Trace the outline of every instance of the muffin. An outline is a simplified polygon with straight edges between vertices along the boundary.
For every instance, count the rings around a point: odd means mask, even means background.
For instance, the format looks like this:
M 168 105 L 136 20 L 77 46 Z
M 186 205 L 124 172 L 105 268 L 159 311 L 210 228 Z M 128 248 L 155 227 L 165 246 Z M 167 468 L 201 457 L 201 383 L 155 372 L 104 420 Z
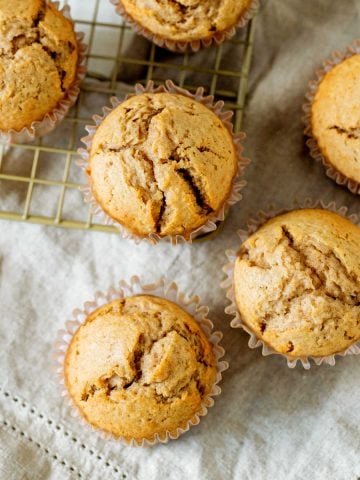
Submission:
M 194 318 L 177 305 L 160 297 L 149 295 L 137 295 L 112 301 L 92 312 L 74 334 L 66 352 L 64 363 L 64 378 L 69 394 L 82 416 L 93 426 L 129 442 L 134 441 L 139 444 L 146 440 L 152 441 L 156 437 L 164 439 L 179 435 L 178 429 L 187 429 L 194 418 L 203 408 L 205 398 L 210 394 L 217 377 L 217 365 L 212 346 Z
M 236 304 L 243 323 L 267 346 L 289 358 L 314 357 L 324 357 L 344 351 L 360 339 L 360 228 L 337 214 L 323 209 L 301 209 L 274 217 L 262 226 L 243 243 L 238 253 L 234 268 L 233 287 Z
M 202 45 L 209 46 L 213 40 L 222 41 L 227 37 L 234 33 L 236 26 L 243 26 L 251 16 L 258 5 L 258 1 L 250 0 L 205 0 L 200 2 L 193 0 L 182 0 L 178 1 L 166 0 L 160 2 L 156 0 L 111 0 L 117 7 L 118 11 L 137 27 L 137 30 L 161 46 L 165 46 L 172 50 L 183 50 L 190 44 L 195 51 Z
M 318 85 L 311 107 L 310 116 L 310 130 L 326 163 L 349 180 L 358 183 L 360 182 L 360 160 L 359 156 L 360 146 L 360 128 L 359 117 L 360 95 L 360 53 L 347 58 L 327 72 Z
M 97 203 L 109 217 L 137 237 L 144 238 L 153 235 L 160 237 L 175 237 L 179 234 L 188 241 L 192 233 L 217 216 L 230 197 L 238 170 L 238 152 L 229 127 L 208 107 L 188 96 L 163 91 L 156 93 L 146 93 L 132 96 L 116 107 L 98 126 L 89 146 L 89 157 L 86 171 L 89 177 L 92 193 Z
M 7 132 L 11 130 L 20 131 L 24 128 L 29 128 L 34 122 L 43 120 L 46 115 L 52 113 L 57 106 L 64 98 L 76 80 L 78 59 L 78 43 L 71 21 L 64 16 L 53 4 L 42 0 L 0 0 L 0 40 L 1 44 L 0 69 L 1 94 L 0 101 L 0 130 Z

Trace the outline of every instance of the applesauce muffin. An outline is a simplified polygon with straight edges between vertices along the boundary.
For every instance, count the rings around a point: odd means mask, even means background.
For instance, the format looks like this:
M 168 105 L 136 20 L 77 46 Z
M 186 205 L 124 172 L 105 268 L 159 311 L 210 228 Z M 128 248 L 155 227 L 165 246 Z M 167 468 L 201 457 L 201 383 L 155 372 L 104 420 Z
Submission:
M 192 232 L 205 224 L 221 210 L 231 193 L 234 180 L 238 170 L 238 157 L 231 132 L 215 113 L 200 102 L 181 94 L 162 92 L 135 95 L 127 99 L 106 116 L 97 128 L 90 145 L 87 169 L 93 196 L 107 215 L 138 237 L 143 238 L 155 233 L 160 237 L 181 235 L 188 240 Z
M 360 54 L 347 58 L 327 72 L 319 84 L 311 106 L 310 119 L 311 134 L 315 139 L 319 149 L 327 164 L 331 165 L 333 168 L 348 179 L 360 183 L 360 159 L 359 155 L 360 147 Z
M 141 0 L 112 0 L 118 7 L 119 11 L 123 13 L 137 25 L 140 26 L 140 32 L 149 36 L 157 43 L 161 43 L 161 39 L 165 41 L 164 45 L 172 49 L 178 41 L 187 44 L 194 42 L 201 42 L 205 45 L 209 44 L 215 38 L 234 29 L 242 19 L 247 19 L 250 15 L 250 9 L 255 4 L 254 0 L 204 0 L 200 2 L 196 0 L 151 0 L 147 1 Z
M 217 377 L 216 359 L 211 344 L 195 319 L 177 305 L 160 297 L 148 295 L 137 295 L 116 300 L 92 312 L 74 334 L 65 356 L 64 367 L 65 384 L 72 399 L 83 417 L 93 426 L 123 439 L 140 443 L 144 440 L 153 440 L 157 434 L 162 438 L 175 433 L 178 428 L 186 428 L 190 420 L 201 411 L 205 397 L 210 393 Z
M 279 215 L 268 221 L 246 240 L 240 248 L 234 270 L 234 293 L 237 307 L 243 321 L 257 337 L 274 350 L 291 358 L 327 356 L 344 351 L 360 339 L 360 228 L 337 214 L 323 209 L 302 209 Z
M 30 127 L 33 122 L 42 120 L 46 114 L 51 113 L 66 94 L 76 79 L 78 56 L 78 45 L 72 22 L 66 18 L 53 4 L 43 0 L 0 0 L 0 82 L 1 86 L 0 107 L 0 130 L 5 131 L 13 130 L 19 131 L 26 127 Z

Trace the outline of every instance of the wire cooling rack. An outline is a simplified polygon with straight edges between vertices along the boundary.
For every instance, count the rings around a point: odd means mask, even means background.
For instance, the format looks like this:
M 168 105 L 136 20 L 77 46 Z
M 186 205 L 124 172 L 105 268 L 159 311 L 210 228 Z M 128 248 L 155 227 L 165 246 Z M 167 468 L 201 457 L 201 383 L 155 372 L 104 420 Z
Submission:
M 109 105 L 109 98 L 114 95 L 121 97 L 132 90 L 130 86 L 137 82 L 144 84 L 151 79 L 158 84 L 169 78 L 179 85 L 193 92 L 198 85 L 204 86 L 207 93 L 225 101 L 225 106 L 235 111 L 234 124 L 236 132 L 241 129 L 246 99 L 255 23 L 255 18 L 232 39 L 221 45 L 195 53 L 174 54 L 158 47 L 133 33 L 132 29 L 116 14 L 109 0 L 87 0 L 85 9 L 82 1 L 69 0 L 61 3 L 70 5 L 77 30 L 85 32 L 85 40 L 88 45 L 86 60 L 88 71 L 77 103 L 63 123 L 51 134 L 34 143 L 24 144 L 0 145 L 0 218 L 4 219 L 72 228 L 110 232 L 117 232 L 116 228 L 105 224 L 97 217 L 92 215 L 89 206 L 85 204 L 79 188 L 83 182 L 82 173 L 75 163 L 78 158 L 77 148 L 81 146 L 80 138 L 87 134 L 84 129 L 86 124 L 92 124 L 91 115 L 101 112 L 102 106 Z

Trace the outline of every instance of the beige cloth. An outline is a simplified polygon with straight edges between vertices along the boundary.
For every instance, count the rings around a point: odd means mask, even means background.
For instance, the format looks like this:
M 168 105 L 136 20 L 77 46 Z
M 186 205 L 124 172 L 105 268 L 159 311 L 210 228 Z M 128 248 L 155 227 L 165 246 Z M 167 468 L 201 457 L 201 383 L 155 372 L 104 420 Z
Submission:
M 213 241 L 192 246 L 146 245 L 136 246 L 113 235 L 56 229 L 2 221 L 0 225 L 0 417 L 0 478 L 5 480 L 34 479 L 213 479 L 328 479 L 347 480 L 360 478 L 358 385 L 360 359 L 354 356 L 338 360 L 335 367 L 314 367 L 309 371 L 288 369 L 284 361 L 276 357 L 263 358 L 260 351 L 247 348 L 247 334 L 229 329 L 229 319 L 223 312 L 227 301 L 218 286 L 223 276 L 221 268 L 225 261 L 224 249 L 237 246 L 236 230 L 244 225 L 246 220 L 271 202 L 288 207 L 295 197 L 301 199 L 308 195 L 348 205 L 353 212 L 359 211 L 360 200 L 327 178 L 322 167 L 312 161 L 304 144 L 301 107 L 307 83 L 314 75 L 314 71 L 333 49 L 342 49 L 359 34 L 360 0 L 272 0 L 263 5 L 258 21 L 245 129 L 248 135 L 245 153 L 254 161 L 245 174 L 248 182 L 243 201 L 232 210 L 223 232 Z M 198 427 L 175 442 L 147 449 L 125 447 L 115 442 L 106 442 L 74 419 L 60 397 L 51 369 L 52 345 L 57 332 L 73 309 L 92 297 L 96 289 L 103 289 L 133 274 L 139 274 L 148 282 L 164 273 L 168 279 L 175 279 L 189 294 L 198 293 L 211 309 L 211 317 L 224 333 L 224 343 L 231 366 L 222 383 L 223 393 Z M 237 56 L 228 52 L 228 62 L 237 61 Z M 3 190 L 0 195 L 0 203 L 8 193 Z M 201 52 L 199 62 L 207 56 Z

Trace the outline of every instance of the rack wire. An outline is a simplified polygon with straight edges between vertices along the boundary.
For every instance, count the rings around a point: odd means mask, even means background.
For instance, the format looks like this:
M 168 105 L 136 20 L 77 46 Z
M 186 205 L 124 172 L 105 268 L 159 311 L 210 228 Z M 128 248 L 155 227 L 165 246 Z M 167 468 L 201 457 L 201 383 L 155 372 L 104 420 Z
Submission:
M 182 87 L 194 92 L 199 84 L 204 87 L 207 93 L 225 101 L 225 106 L 235 111 L 234 122 L 235 132 L 241 129 L 246 101 L 255 27 L 255 18 L 232 39 L 224 43 L 196 53 L 174 54 L 158 47 L 133 33 L 132 29 L 116 13 L 108 0 L 87 0 L 86 9 L 78 7 L 82 2 L 69 0 L 61 2 L 70 5 L 77 30 L 85 32 L 85 40 L 88 45 L 86 60 L 88 71 L 82 85 L 78 101 L 62 124 L 51 134 L 33 143 L 8 145 L 0 144 L 0 219 L 50 225 L 58 227 L 100 231 L 112 233 L 118 232 L 116 228 L 105 224 L 97 217 L 92 215 L 89 206 L 85 204 L 79 188 L 84 182 L 80 169 L 75 163 L 78 158 L 77 148 L 81 146 L 80 140 L 86 133 L 84 129 L 86 124 L 92 124 L 91 115 L 101 112 L 101 107 L 109 104 L 109 97 L 115 95 L 120 97 L 131 91 L 131 85 L 152 80 L 158 85 L 169 78 Z

